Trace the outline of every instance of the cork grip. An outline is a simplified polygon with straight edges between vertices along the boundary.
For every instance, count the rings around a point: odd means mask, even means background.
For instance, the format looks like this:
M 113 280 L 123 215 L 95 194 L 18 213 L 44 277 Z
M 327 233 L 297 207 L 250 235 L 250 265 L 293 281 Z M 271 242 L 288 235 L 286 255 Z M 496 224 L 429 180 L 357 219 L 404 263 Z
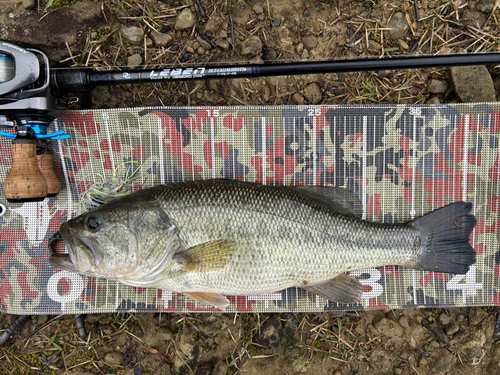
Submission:
M 10 172 L 4 183 L 4 194 L 7 199 L 19 201 L 26 200 L 42 200 L 47 196 L 48 190 L 48 185 L 46 180 L 40 171 L 37 160 L 36 145 L 34 140 L 22 137 L 18 137 L 12 141 L 12 164 Z
M 61 184 L 59 180 L 56 176 L 53 167 L 53 160 L 52 155 L 49 149 L 45 149 L 37 155 L 38 166 L 40 171 L 47 182 L 48 186 L 48 195 L 51 195 L 59 193 L 61 189 Z

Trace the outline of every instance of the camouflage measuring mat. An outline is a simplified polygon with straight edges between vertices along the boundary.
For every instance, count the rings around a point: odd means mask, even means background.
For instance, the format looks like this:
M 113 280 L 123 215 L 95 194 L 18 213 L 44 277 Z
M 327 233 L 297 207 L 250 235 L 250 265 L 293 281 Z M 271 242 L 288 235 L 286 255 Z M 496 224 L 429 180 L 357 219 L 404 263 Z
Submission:
M 499 169 L 500 103 L 424 106 L 415 105 L 359 106 L 207 107 L 169 107 L 84 111 L 67 111 L 51 126 L 56 130 L 64 128 L 73 138 L 54 142 L 56 171 L 64 188 L 58 196 L 36 203 L 9 203 L 1 195 L 0 240 L 0 310 L 14 314 L 90 313 L 116 311 L 215 311 L 169 291 L 129 287 L 112 281 L 90 278 L 54 269 L 48 263 L 47 241 L 62 223 L 80 213 L 80 196 L 91 184 L 112 178 L 118 166 L 117 178 L 141 164 L 140 177 L 134 181 L 134 189 L 165 183 L 198 179 L 227 178 L 281 185 L 311 184 L 346 187 L 357 194 L 363 204 L 363 219 L 387 223 L 408 221 L 455 201 L 471 201 L 478 221 L 470 240 L 477 254 L 477 262 L 466 275 L 452 275 L 406 269 L 402 267 L 384 267 L 351 272 L 365 287 L 360 305 L 340 305 L 295 288 L 272 294 L 243 297 L 229 297 L 232 304 L 226 311 L 264 312 L 344 310 L 451 306 L 500 305 L 500 173 Z M 0 181 L 4 181 L 11 164 L 11 142 L 2 139 L 0 145 Z

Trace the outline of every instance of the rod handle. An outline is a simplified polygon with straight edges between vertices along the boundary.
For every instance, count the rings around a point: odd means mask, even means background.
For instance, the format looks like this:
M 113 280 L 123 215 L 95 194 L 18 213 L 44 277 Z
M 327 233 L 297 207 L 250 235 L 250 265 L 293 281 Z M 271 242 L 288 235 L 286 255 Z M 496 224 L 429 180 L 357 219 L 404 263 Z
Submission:
M 4 183 L 4 194 L 7 199 L 13 201 L 38 200 L 42 200 L 47 196 L 48 190 L 48 185 L 38 166 L 37 158 L 36 145 L 34 140 L 22 137 L 18 137 L 12 141 L 12 162 L 11 169 Z
M 53 159 L 51 151 L 49 149 L 45 149 L 38 153 L 37 156 L 38 167 L 41 173 L 47 182 L 48 188 L 48 195 L 52 195 L 57 194 L 61 191 L 61 184 L 55 173 L 53 166 Z
M 87 92 L 92 91 L 95 87 L 90 80 L 90 70 L 81 68 L 77 69 L 64 69 L 51 69 L 51 88 L 56 92 L 60 94 L 66 94 L 80 92 Z

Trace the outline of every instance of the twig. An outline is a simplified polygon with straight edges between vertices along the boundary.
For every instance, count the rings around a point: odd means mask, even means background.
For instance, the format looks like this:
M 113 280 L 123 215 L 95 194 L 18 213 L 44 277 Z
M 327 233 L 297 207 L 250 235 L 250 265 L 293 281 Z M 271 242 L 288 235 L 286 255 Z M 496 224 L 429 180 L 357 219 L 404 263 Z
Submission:
M 213 48 L 217 48 L 217 46 L 210 37 L 209 37 L 202 32 L 198 26 L 195 26 L 196 33 L 197 32 L 200 36 L 200 37 L 210 44 L 212 47 Z
M 62 314 L 54 317 L 49 320 L 44 324 L 28 334 L 27 336 L 22 339 L 26 341 L 25 348 L 28 343 L 28 339 L 43 329 L 51 324 L 56 320 L 62 317 L 63 316 Z
M 422 23 L 422 21 L 420 19 L 418 4 L 418 0 L 413 0 L 415 12 L 417 23 L 419 27 Z
M 170 5 L 174 7 L 180 7 L 181 5 L 171 2 L 167 0 L 159 0 L 162 2 L 166 4 Z
M 206 13 L 200 1 L 201 0 L 196 0 L 196 4 L 200 17 L 204 18 L 206 17 Z
M 417 48 L 418 48 L 419 44 L 420 41 L 418 39 L 414 41 L 411 48 L 410 47 L 409 53 L 410 55 L 414 53 Z
M 445 345 L 449 346 L 450 344 L 446 334 L 440 328 L 434 327 L 431 326 L 429 320 L 425 319 L 423 319 L 421 325 L 422 323 L 422 326 L 434 333 L 438 339 L 444 343 Z
M 2 346 L 11 336 L 18 327 L 20 325 L 27 320 L 31 316 L 27 315 L 22 315 L 18 317 L 17 317 L 15 321 L 6 329 L 0 337 L 0 346 Z
M 493 336 L 493 341 L 500 339 L 500 313 L 498 316 L 496 325 L 495 330 Z
M 75 320 L 78 331 L 79 336 L 83 341 L 87 341 L 88 337 L 87 330 L 86 332 L 84 321 L 84 315 L 82 314 L 75 314 Z
M 46 368 L 56 359 L 59 354 L 59 352 L 57 352 L 48 358 L 48 359 L 44 365 L 39 371 L 43 373 Z

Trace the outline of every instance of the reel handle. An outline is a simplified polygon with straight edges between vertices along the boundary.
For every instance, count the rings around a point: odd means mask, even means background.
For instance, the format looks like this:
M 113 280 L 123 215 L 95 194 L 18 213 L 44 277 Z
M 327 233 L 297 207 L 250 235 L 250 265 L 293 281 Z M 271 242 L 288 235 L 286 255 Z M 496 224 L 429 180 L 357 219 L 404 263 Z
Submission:
M 45 179 L 48 186 L 48 190 L 47 195 L 53 195 L 58 194 L 61 190 L 61 184 L 55 173 L 53 166 L 53 158 L 50 149 L 45 148 L 38 152 L 37 153 L 37 159 L 38 167 L 41 173 Z
M 7 200 L 14 201 L 37 201 L 42 200 L 48 195 L 48 184 L 45 178 L 41 172 L 38 165 L 37 156 L 36 144 L 35 140 L 19 136 L 12 141 L 12 162 L 11 169 L 4 183 L 4 194 Z

